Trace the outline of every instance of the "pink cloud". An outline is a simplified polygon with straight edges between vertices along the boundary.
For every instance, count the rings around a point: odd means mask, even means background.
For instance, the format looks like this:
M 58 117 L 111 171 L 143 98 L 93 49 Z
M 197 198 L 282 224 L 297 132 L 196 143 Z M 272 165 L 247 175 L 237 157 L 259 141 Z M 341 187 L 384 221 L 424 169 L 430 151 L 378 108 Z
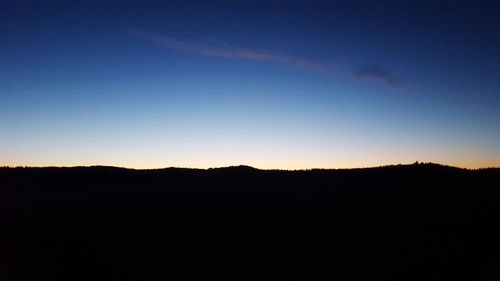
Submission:
M 335 74 L 332 67 L 326 63 L 298 56 L 283 56 L 270 52 L 259 50 L 234 47 L 222 47 L 214 46 L 188 41 L 182 40 L 168 36 L 155 34 L 137 30 L 131 30 L 133 35 L 157 45 L 173 50 L 196 55 L 229 59 L 250 60 L 265 61 L 286 64 L 306 69 L 314 70 L 330 76 Z

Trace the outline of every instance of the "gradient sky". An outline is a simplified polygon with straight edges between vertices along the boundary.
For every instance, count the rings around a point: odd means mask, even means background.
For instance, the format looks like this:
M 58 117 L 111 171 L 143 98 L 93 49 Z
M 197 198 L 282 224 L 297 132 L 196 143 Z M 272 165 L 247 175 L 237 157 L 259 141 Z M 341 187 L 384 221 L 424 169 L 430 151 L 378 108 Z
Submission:
M 46 1 L 0 0 L 0 165 L 54 166 L 107 165 L 141 168 L 178 166 L 201 168 L 244 164 L 262 168 L 331 168 L 372 166 L 423 161 L 473 168 L 500 165 L 500 2 L 475 0 L 421 1 L 309 1 Z

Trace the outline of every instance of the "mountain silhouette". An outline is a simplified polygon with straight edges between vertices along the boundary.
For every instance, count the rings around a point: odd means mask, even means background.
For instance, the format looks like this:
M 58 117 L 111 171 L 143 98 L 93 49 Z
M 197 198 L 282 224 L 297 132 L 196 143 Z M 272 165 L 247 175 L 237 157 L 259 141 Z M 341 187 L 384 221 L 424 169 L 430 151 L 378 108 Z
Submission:
M 139 170 L 104 166 L 80 167 L 0 168 L 0 279 L 5 280 L 150 280 L 215 278 L 219 279 L 244 280 L 265 278 L 292 280 L 497 280 L 500 276 L 500 191 L 495 184 L 500 181 L 500 169 L 470 170 L 430 163 L 411 164 L 357 169 L 261 170 L 246 165 L 207 169 L 172 168 Z

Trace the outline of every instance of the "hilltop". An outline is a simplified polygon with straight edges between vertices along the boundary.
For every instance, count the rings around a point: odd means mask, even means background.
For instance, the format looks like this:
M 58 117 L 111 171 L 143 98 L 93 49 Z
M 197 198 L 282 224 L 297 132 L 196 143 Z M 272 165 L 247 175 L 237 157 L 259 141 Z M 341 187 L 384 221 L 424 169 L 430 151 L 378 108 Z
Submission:
M 141 170 L 101 166 L 88 167 L 0 168 L 0 226 L 4 231 L 0 234 L 1 260 L 0 277 L 4 280 L 156 280 L 176 277 L 195 278 L 214 276 L 224 279 L 256 279 L 265 276 L 277 279 L 315 280 L 324 277 L 342 280 L 494 280 L 500 266 L 500 191 L 494 184 L 500 180 L 500 169 L 469 170 L 429 163 L 357 169 L 262 170 L 246 166 L 205 169 L 172 168 Z

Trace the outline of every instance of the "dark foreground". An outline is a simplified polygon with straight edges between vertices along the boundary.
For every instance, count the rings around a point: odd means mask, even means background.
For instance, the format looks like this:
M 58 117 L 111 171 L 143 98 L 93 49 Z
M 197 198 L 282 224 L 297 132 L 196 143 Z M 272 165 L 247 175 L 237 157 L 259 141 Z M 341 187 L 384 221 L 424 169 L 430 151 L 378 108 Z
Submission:
M 264 171 L 243 167 L 206 170 L 174 169 L 140 171 L 104 167 L 82 168 L 30 168 L 0 169 L 0 280 L 191 280 L 222 279 L 233 280 L 290 279 L 309 280 L 500 280 L 500 170 L 470 171 L 428 164 L 354 170 L 320 170 L 296 172 Z

